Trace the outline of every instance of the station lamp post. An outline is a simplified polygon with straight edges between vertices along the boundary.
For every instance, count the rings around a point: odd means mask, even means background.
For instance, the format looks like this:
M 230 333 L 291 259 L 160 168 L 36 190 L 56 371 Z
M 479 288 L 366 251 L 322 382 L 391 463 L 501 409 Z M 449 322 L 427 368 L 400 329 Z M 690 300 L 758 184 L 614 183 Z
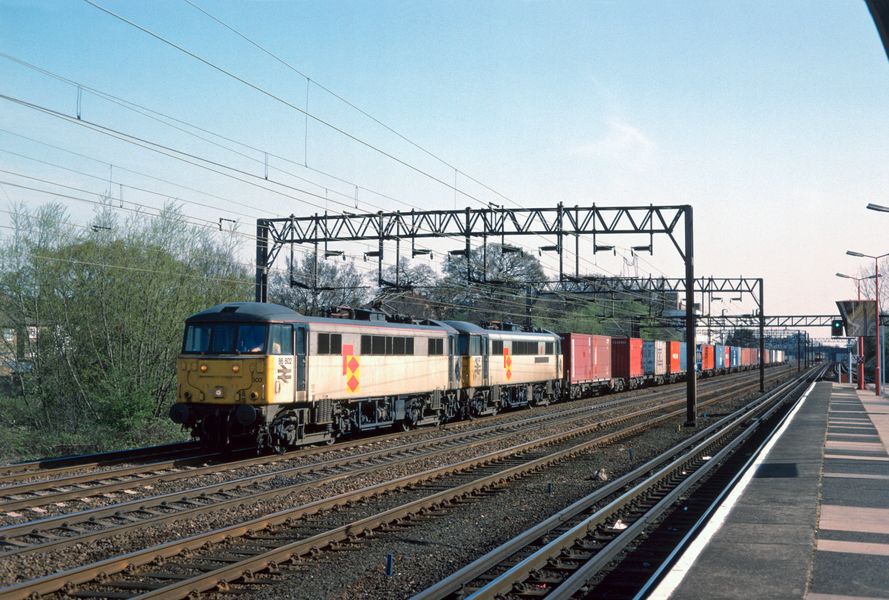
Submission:
M 870 258 L 874 259 L 875 269 L 875 313 L 876 325 L 875 336 L 876 356 L 875 379 L 875 391 L 877 396 L 881 396 L 881 358 L 880 335 L 880 309 L 879 286 L 879 267 L 878 263 L 879 259 L 889 256 L 889 252 L 878 256 L 864 254 L 853 251 L 847 251 L 847 255 L 864 258 Z
M 857 348 L 860 359 L 857 366 L 858 390 L 865 390 L 864 377 L 864 336 L 859 336 L 857 343 L 858 344 Z M 857 295 L 858 302 L 861 300 L 860 283 L 862 280 L 871 279 L 875 279 L 875 276 L 860 277 L 855 277 L 840 273 L 836 273 L 836 277 L 851 279 L 856 281 Z

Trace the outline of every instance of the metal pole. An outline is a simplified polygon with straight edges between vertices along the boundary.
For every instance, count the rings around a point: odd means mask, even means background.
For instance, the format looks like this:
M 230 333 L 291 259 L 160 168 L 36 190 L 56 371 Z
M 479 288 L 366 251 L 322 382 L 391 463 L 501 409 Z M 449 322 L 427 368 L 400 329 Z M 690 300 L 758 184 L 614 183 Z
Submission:
M 267 220 L 263 219 L 257 219 L 256 237 L 257 241 L 256 248 L 255 296 L 255 302 L 267 302 L 268 272 L 267 273 L 268 251 L 268 238 L 269 230 Z
M 396 266 L 395 273 L 395 277 L 396 291 L 401 291 L 400 284 L 400 236 L 396 240 L 396 260 L 395 262 Z
M 318 253 L 318 243 L 316 240 L 314 243 L 313 268 L 311 304 L 311 312 L 313 316 L 318 316 L 318 278 L 319 274 Z
M 378 286 L 383 287 L 383 278 L 382 274 L 383 264 L 384 237 L 383 224 L 383 218 L 381 213 L 379 219 L 379 226 L 378 259 Z
M 693 210 L 690 205 L 683 206 L 684 212 L 685 246 L 686 325 L 687 383 L 687 405 L 686 426 L 696 426 L 696 375 L 695 370 L 696 348 L 696 323 L 694 309 L 694 263 Z
M 864 361 L 864 336 L 858 336 L 858 356 L 859 358 L 857 366 L 857 371 L 858 379 L 857 386 L 859 390 L 865 390 L 865 379 L 864 372 L 865 368 Z M 861 302 L 861 291 L 860 289 L 861 279 L 856 280 L 857 285 L 858 301 Z
M 759 370 L 760 392 L 765 393 L 764 376 L 764 353 L 765 349 L 764 344 L 764 332 L 765 324 L 764 305 L 763 278 L 758 278 L 759 298 L 759 307 L 760 311 L 759 320 L 759 343 L 760 359 Z
M 471 215 L 470 208 L 466 206 L 465 213 L 466 232 L 465 247 L 466 270 L 467 274 L 467 288 L 472 281 L 472 277 L 470 257 L 471 247 L 471 239 L 470 235 L 471 231 Z
M 798 330 L 797 333 L 797 352 L 798 374 L 801 370 L 801 338 L 802 332 Z
M 557 206 L 557 249 L 559 256 L 559 280 L 560 282 L 564 281 L 563 247 L 563 203 L 559 202 Z
M 532 287 L 527 285 L 525 289 L 526 297 L 526 309 L 525 326 L 527 330 L 530 330 L 532 326 L 532 304 L 531 299 Z
M 876 345 L 875 388 L 875 392 L 878 397 L 881 396 L 881 348 L 880 339 L 881 335 L 880 326 L 880 308 L 879 285 L 879 272 L 878 259 L 875 257 L 875 302 L 876 324 L 876 329 L 875 333 Z

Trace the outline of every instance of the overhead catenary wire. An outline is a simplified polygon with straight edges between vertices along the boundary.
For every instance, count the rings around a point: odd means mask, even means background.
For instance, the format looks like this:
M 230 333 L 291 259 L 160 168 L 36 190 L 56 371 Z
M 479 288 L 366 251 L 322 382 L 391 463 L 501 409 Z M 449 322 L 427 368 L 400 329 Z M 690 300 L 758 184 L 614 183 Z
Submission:
M 431 299 L 426 299 L 427 302 L 431 302 L 443 308 L 452 308 L 460 310 L 479 310 L 479 308 L 471 304 L 463 304 Z M 101 266 L 109 268 L 122 268 L 126 270 L 147 271 L 144 269 L 133 268 L 125 265 L 117 265 L 109 263 L 88 263 L 72 259 L 67 262 L 83 264 L 91 264 L 95 266 Z M 501 297 L 497 302 L 501 305 L 514 307 L 520 310 L 524 309 L 525 305 L 520 302 L 514 302 Z M 522 312 L 515 312 L 505 311 L 502 309 L 495 311 L 504 316 L 519 317 L 523 318 L 528 315 Z M 209 279 L 231 282 L 254 283 L 252 280 L 247 280 L 221 279 L 217 277 L 209 277 Z M 536 319 L 555 322 L 559 322 L 559 318 L 542 316 L 538 315 Z M 582 320 L 596 320 L 600 321 L 604 319 L 599 316 L 585 317 L 579 316 L 575 318 Z M 57 257 L 34 256 L 38 258 L 45 258 L 59 261 L 68 260 Z M 52 192 L 46 191 L 46 193 L 57 196 L 68 197 L 73 197 Z M 490 284 L 484 287 L 494 288 L 502 293 L 503 289 Z M 460 289 L 464 286 L 457 285 L 443 285 L 442 287 L 450 287 Z M 109 208 L 117 209 L 122 208 L 112 205 Z M 535 302 L 548 300 L 539 298 Z M 285 275 L 286 271 L 277 271 Z M 156 218 L 159 215 L 151 215 Z M 200 278 L 200 276 L 192 276 L 196 278 Z M 87 228 L 90 226 L 82 226 L 81 227 Z M 243 265 L 246 263 L 235 263 Z M 551 302 L 558 302 L 558 300 L 554 300 Z
M 517 207 L 522 207 L 518 203 L 467 173 L 439 155 L 409 138 L 389 125 L 326 86 L 295 67 L 279 56 L 272 52 L 230 25 L 190 0 L 182 0 L 237 36 L 297 74 L 306 79 L 307 85 L 311 82 L 317 87 L 326 92 L 337 99 L 410 145 L 454 171 L 455 175 L 454 191 L 457 191 L 456 177 L 458 173 L 475 183 L 481 186 Z
M 233 143 L 263 155 L 266 158 L 270 157 L 308 170 L 336 181 L 367 192 L 379 197 L 408 206 L 413 206 L 405 201 L 370 187 L 356 183 L 324 170 L 253 145 L 227 136 L 157 110 L 99 89 L 80 81 L 74 80 L 4 52 L 0 52 L 1 57 L 48 77 L 64 83 L 124 108 L 135 112 L 171 127 L 167 120 L 228 142 Z M 323 189 L 327 189 L 343 197 L 356 200 L 355 196 L 338 191 L 322 184 L 290 173 L 292 176 Z M 231 151 L 227 146 L 206 140 L 185 129 L 177 128 L 178 130 Z
M 202 158 L 200 158 L 202 157 L 197 157 L 199 161 L 200 160 L 207 160 Z M 588 260 L 584 258 L 584 261 L 588 263 L 590 262 Z M 178 151 L 172 148 L 172 151 L 176 152 L 180 152 Z M 305 193 L 307 191 L 305 190 L 298 190 Z M 315 185 L 319 185 L 320 187 L 320 184 L 312 183 Z M 229 148 L 225 148 L 227 149 L 231 151 L 233 151 Z M 601 267 L 597 267 L 601 270 L 603 268 Z M 129 135 L 127 134 L 122 134 L 125 135 Z M 147 142 L 150 143 L 154 143 L 152 142 Z M 200 166 L 204 166 L 202 165 L 197 165 Z M 225 166 L 227 167 L 227 165 L 222 165 Z M 121 133 L 123 132 L 119 132 L 117 133 Z M 570 255 L 570 251 L 568 251 L 569 253 Z M 67 117 L 67 115 L 64 116 Z M 190 161 L 185 161 L 188 162 Z M 150 110 L 149 108 L 148 110 Z M 68 118 L 70 118 L 69 116 Z M 215 133 L 214 135 L 216 135 Z M 212 162 L 211 160 L 210 162 Z M 251 173 L 250 175 L 252 175 Z M 242 155 L 243 157 L 243 154 Z
M 265 156 L 269 155 L 268 151 L 263 150 L 203 128 L 147 107 L 132 102 L 107 93 L 87 85 L 82 82 L 75 81 L 23 60 L 0 52 L 0 56 L 47 76 L 77 87 L 78 90 L 86 89 L 127 109 L 134 110 L 139 114 L 145 115 L 145 112 L 148 112 L 209 134 L 243 146 L 257 152 L 263 152 Z M 202 136 L 198 136 L 192 132 L 173 126 L 161 119 L 153 119 L 158 122 L 195 137 L 224 149 L 258 162 L 258 159 L 253 158 L 224 146 L 208 140 Z M 325 202 L 328 198 L 326 192 L 329 188 L 325 187 L 318 183 L 310 181 L 278 168 L 277 170 L 281 171 L 325 190 Z M 416 208 L 416 206 L 390 196 L 382 194 L 368 188 L 363 188 L 377 195 Z M 585 257 L 577 257 L 582 259 L 585 263 L 601 270 L 605 270 L 598 265 Z M 296 161 L 275 155 L 280 159 L 295 165 L 300 165 Z M 574 253 L 569 249 L 563 248 L 562 251 L 568 254 L 569 258 Z M 381 207 L 370 204 L 374 208 L 381 209 Z M 546 239 L 540 234 L 535 234 L 542 239 Z M 457 239 L 457 236 L 446 236 L 451 238 Z M 349 196 L 340 193 L 344 198 Z M 199 160 L 205 160 L 201 157 L 198 157 Z M 182 152 L 175 149 L 173 151 Z M 359 187 L 355 183 L 356 189 Z M 315 196 L 320 198 L 320 194 Z M 123 135 L 129 135 L 122 132 Z
M 313 121 L 325 126 L 361 145 L 373 150 L 411 170 L 436 182 L 449 189 L 455 189 L 450 183 L 404 160 L 309 112 L 287 100 L 251 82 L 174 42 L 91 0 L 82 1 L 113 17 L 151 36 L 165 44 L 183 53 L 213 69 L 290 108 L 306 116 Z M 463 190 L 456 189 L 457 192 L 479 203 L 484 201 Z
M 90 203 L 98 206 L 109 207 L 106 203 L 77 197 L 73 196 L 60 194 L 56 192 L 23 186 L 10 182 L 3 182 L 14 186 L 33 191 Z M 0 171 L 49 184 L 89 194 L 101 195 L 100 193 L 55 182 L 41 178 L 32 177 L 18 173 L 5 170 Z M 111 204 L 109 208 L 129 210 L 132 212 L 142 212 L 138 209 L 149 209 L 160 210 L 149 206 L 137 203 L 127 202 L 139 208 L 137 209 L 128 209 L 122 206 L 118 207 Z M 490 291 L 502 292 L 502 288 L 494 284 L 488 284 L 477 282 L 473 286 L 478 287 L 486 288 Z M 215 231 L 217 226 L 216 222 L 204 219 L 198 219 L 205 222 L 198 224 Z M 239 232 L 235 232 L 238 236 L 255 240 L 255 236 Z M 534 302 L 558 302 L 559 300 L 551 300 L 544 298 L 538 298 Z M 523 309 L 525 306 L 520 303 L 507 302 Z M 309 250 L 299 249 L 304 254 L 309 254 Z M 634 292 L 626 292 L 625 295 L 632 294 Z M 639 293 L 640 298 L 646 295 Z M 373 269 L 367 269 L 367 271 L 373 271 Z M 571 293 L 567 291 L 565 295 Z M 464 305 L 454 305 L 464 307 Z M 360 270 L 360 264 L 357 268 Z
M 335 131 L 360 144 L 376 151 L 400 164 L 425 176 L 449 189 L 453 190 L 482 205 L 486 204 L 483 200 L 458 188 L 454 185 L 419 168 L 346 131 L 275 94 L 249 81 L 155 32 L 91 0 L 82 1 L 109 15 L 131 26 L 219 72 L 278 102 Z M 462 172 L 464 176 L 520 208 L 524 208 L 506 196 Z
M 210 160 L 195 154 L 186 152 L 161 144 L 157 143 L 83 119 L 78 120 L 64 113 L 10 96 L 0 94 L 0 98 L 26 107 L 60 119 L 71 124 L 87 128 L 112 137 L 184 162 L 274 193 L 320 208 L 321 207 L 305 200 L 238 177 L 188 159 L 191 158 L 197 161 L 202 161 L 256 178 L 258 176 L 216 161 Z M 307 192 L 312 195 L 318 195 Z

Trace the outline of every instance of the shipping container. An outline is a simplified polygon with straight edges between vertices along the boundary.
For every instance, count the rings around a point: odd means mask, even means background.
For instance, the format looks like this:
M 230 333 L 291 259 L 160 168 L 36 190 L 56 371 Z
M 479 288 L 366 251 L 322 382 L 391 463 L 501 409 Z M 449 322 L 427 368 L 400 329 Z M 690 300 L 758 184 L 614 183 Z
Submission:
M 682 363 L 683 343 L 678 341 L 668 341 L 668 357 L 667 366 L 668 372 L 672 375 L 678 374 L 683 372 Z
M 730 346 L 730 366 L 732 370 L 737 370 L 741 365 L 741 348 L 736 346 Z
M 610 381 L 612 377 L 611 337 L 602 335 L 593 335 L 592 338 L 593 377 L 595 381 Z
M 714 369 L 714 346 L 707 344 L 698 344 L 696 350 L 697 359 L 696 370 L 700 372 L 712 372 Z
M 633 379 L 643 377 L 642 352 L 643 341 L 639 338 L 620 338 L 616 337 L 611 339 L 612 357 L 612 374 L 614 378 Z
M 687 360 L 687 342 L 680 342 L 680 373 L 686 373 L 688 369 Z
M 667 345 L 665 341 L 659 340 L 654 341 L 643 341 L 643 372 L 648 377 L 653 377 L 662 378 L 667 372 Z
M 563 354 L 565 375 L 571 384 L 592 381 L 592 357 L 591 336 L 586 334 L 569 333 L 560 335 Z
M 606 381 L 611 380 L 611 338 L 606 336 L 572 333 L 561 334 L 566 376 L 572 384 Z
M 720 370 L 725 369 L 727 365 L 725 360 L 726 352 L 726 347 L 723 345 L 716 344 L 718 345 L 714 345 L 714 370 Z

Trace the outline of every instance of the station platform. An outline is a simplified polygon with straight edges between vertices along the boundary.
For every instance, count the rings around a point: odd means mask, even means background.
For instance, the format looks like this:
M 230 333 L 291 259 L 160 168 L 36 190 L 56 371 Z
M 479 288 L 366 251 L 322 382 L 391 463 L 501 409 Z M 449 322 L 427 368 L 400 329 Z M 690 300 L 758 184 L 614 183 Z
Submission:
M 807 395 L 728 496 L 705 527 L 649 597 L 664 599 L 779 599 L 834 600 L 889 599 L 889 400 L 877 397 L 872 390 L 858 391 L 848 384 L 818 382 L 808 389 Z

